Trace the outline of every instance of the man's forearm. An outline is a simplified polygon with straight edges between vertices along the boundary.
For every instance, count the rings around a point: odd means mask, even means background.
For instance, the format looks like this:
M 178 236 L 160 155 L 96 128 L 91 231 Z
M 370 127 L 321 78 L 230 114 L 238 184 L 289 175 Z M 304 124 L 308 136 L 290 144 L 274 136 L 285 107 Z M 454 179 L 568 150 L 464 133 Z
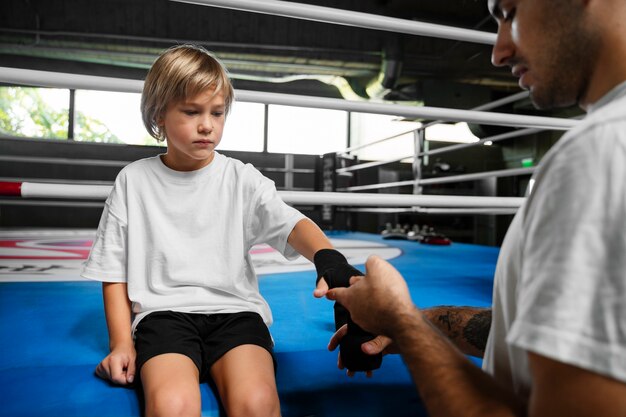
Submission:
M 422 310 L 422 314 L 443 334 L 449 338 L 464 354 L 470 355 L 482 358 L 484 354 L 486 344 L 491 324 L 491 308 L 485 308 L 463 307 L 453 306 L 439 306 Z
M 400 318 L 389 335 L 393 338 L 411 374 L 423 401 L 432 417 L 445 416 L 512 416 L 523 415 L 524 408 L 514 394 L 501 388 L 492 378 L 473 364 L 452 344 L 450 340 L 440 333 L 433 324 L 417 311 Z

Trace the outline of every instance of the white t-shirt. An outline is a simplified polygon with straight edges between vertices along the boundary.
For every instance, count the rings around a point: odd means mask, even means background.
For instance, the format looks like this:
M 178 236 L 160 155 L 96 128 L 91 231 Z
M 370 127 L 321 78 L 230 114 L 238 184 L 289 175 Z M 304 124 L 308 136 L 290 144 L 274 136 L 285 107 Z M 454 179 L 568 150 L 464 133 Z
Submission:
M 301 213 L 285 204 L 278 195 L 273 182 L 265 177 L 251 165 L 216 153 L 213 161 L 202 169 L 190 172 L 175 171 L 164 165 L 159 156 L 137 161 L 127 166 L 119 173 L 113 189 L 106 202 L 92 250 L 82 273 L 82 277 L 107 282 L 126 282 L 134 316 L 133 329 L 142 318 L 150 312 L 166 310 L 197 313 L 227 313 L 250 311 L 259 313 L 268 326 L 273 322 L 269 306 L 260 294 L 249 251 L 254 244 L 267 243 L 290 259 L 298 255 L 286 241 L 298 221 L 304 218 Z
M 529 398 L 532 383 L 527 356 L 528 351 L 626 382 L 626 82 L 614 89 L 594 105 L 583 122 L 569 132 L 544 156 L 534 175 L 534 185 L 524 206 L 520 208 L 511 225 L 502 246 L 496 270 L 493 298 L 493 319 L 483 365 L 487 372 L 525 398 Z

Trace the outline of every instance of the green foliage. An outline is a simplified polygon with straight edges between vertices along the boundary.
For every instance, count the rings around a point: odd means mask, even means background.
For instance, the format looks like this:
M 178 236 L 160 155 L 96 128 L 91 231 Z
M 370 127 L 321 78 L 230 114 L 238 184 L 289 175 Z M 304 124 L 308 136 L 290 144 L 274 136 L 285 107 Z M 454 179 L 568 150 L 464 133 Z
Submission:
M 123 143 L 117 136 L 110 132 L 107 126 L 100 121 L 91 117 L 87 116 L 81 112 L 77 112 L 75 120 L 75 140 L 86 142 L 111 143 Z
M 16 136 L 49 138 L 54 139 L 67 139 L 68 113 L 67 109 L 54 109 L 43 100 L 37 88 L 3 87 L 0 91 L 0 129 L 5 133 Z
M 8 135 L 22 137 L 34 137 L 46 139 L 67 139 L 68 133 L 69 112 L 68 107 L 58 109 L 53 107 L 44 100 L 40 93 L 41 89 L 37 88 L 17 87 L 0 87 L 0 132 Z M 88 142 L 115 143 L 123 143 L 117 136 L 111 133 L 105 124 L 100 121 L 85 115 L 81 112 L 77 112 L 75 119 L 75 135 L 77 140 Z M 67 104 L 69 105 L 69 91 Z

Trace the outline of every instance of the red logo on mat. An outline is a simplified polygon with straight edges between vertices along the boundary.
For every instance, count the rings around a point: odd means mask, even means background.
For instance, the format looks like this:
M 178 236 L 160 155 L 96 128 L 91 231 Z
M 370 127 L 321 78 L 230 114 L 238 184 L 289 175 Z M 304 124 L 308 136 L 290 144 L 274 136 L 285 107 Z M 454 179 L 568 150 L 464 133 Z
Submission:
M 69 259 L 74 260 L 87 259 L 90 250 L 93 243 L 92 239 L 49 240 L 41 239 L 0 239 L 0 259 L 20 259 L 43 260 L 54 260 Z

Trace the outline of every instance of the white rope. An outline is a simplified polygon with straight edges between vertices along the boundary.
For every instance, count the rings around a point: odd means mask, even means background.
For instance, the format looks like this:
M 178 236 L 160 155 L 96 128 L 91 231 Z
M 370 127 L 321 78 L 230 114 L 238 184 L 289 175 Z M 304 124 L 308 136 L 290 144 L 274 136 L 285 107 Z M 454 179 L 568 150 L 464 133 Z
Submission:
M 523 202 L 525 198 L 515 197 L 491 197 L 424 195 L 400 194 L 337 193 L 329 192 L 293 191 L 278 191 L 279 196 L 288 204 L 301 205 L 318 205 L 327 204 L 343 206 L 412 207 L 416 206 L 444 208 L 444 207 L 467 208 L 518 208 Z M 62 184 L 58 184 L 23 182 L 21 186 L 21 197 L 26 198 L 50 198 L 96 200 L 105 200 L 113 187 L 104 185 Z
M 576 125 L 580 121 L 571 119 L 496 113 L 467 110 L 450 109 L 434 107 L 420 107 L 387 103 L 361 102 L 330 98 L 302 96 L 242 90 L 237 90 L 236 95 L 238 100 L 257 103 L 339 110 L 366 113 L 393 115 L 411 118 L 418 118 L 456 122 L 465 122 L 492 125 L 527 127 L 533 127 L 543 129 L 568 130 Z M 51 87 L 131 92 L 142 92 L 143 81 L 42 71 L 0 67 L 0 82 L 9 83 Z
M 496 178 L 523 175 L 528 175 L 533 173 L 536 167 L 530 167 L 528 168 L 517 168 L 476 173 L 448 176 L 433 178 L 422 179 L 418 181 L 418 186 L 458 182 L 471 181 L 488 178 Z M 339 188 L 338 191 L 361 191 L 396 187 L 403 186 L 411 186 L 415 185 L 415 180 L 407 180 L 403 181 L 392 182 Z
M 259 13 L 320 22 L 400 33 L 477 43 L 491 45 L 495 44 L 496 35 L 492 33 L 422 22 L 332 8 L 284 1 L 268 0 L 261 1 L 257 0 L 173 0 L 180 2 Z
M 353 146 L 337 152 L 339 154 L 348 154 L 354 151 L 369 147 L 381 143 L 422 130 L 441 123 L 438 121 L 433 121 L 422 126 L 397 134 L 360 145 Z M 527 91 L 523 91 L 492 102 L 486 103 L 480 106 L 470 109 L 477 111 L 483 111 L 493 109 L 503 105 L 515 102 L 528 97 L 530 93 Z M 474 146 L 478 143 L 473 143 L 469 146 Z
M 475 215 L 479 214 L 492 215 L 511 215 L 517 213 L 517 208 L 462 208 L 458 209 L 454 208 L 422 208 L 418 207 L 404 208 L 399 207 L 393 208 L 341 208 L 341 207 L 336 210 L 343 212 L 369 213 L 382 214 L 396 214 L 403 213 L 426 214 L 449 215 Z
M 480 111 L 489 110 L 503 106 L 507 104 L 513 103 L 529 97 L 530 92 L 526 90 L 519 92 L 512 95 L 508 96 L 502 98 L 476 107 L 471 110 Z
M 462 143 L 431 150 L 420 152 L 418 156 L 428 156 L 455 151 L 483 144 L 486 142 L 495 142 L 507 139 L 533 134 L 541 131 L 541 129 L 531 128 L 521 129 L 489 137 L 484 138 L 476 142 L 470 143 Z M 336 169 L 336 173 L 340 174 L 349 172 L 388 164 L 401 161 L 407 159 L 413 160 L 416 156 L 413 154 L 380 161 L 373 161 Z
M 401 194 L 342 193 L 324 192 L 301 192 L 279 191 L 279 194 L 284 201 L 291 204 L 326 204 L 342 206 L 348 206 L 411 207 L 415 206 L 430 207 L 496 208 L 518 208 L 523 202 L 525 198 L 513 197 L 493 197 L 459 196 L 425 195 Z
M 94 159 L 54 157 L 42 157 L 10 155 L 8 156 L 0 155 L 0 161 L 30 163 L 37 163 L 61 165 L 83 165 L 100 166 L 117 167 L 121 168 L 131 163 L 133 161 L 106 160 L 98 159 Z
M 420 185 L 428 185 L 457 182 L 471 181 L 488 178 L 496 178 L 513 176 L 528 175 L 532 174 L 536 167 L 526 167 L 522 168 L 516 168 L 482 172 L 442 177 L 423 179 L 419 181 Z
M 56 184 L 44 183 L 22 182 L 21 195 L 24 198 L 51 198 L 74 199 L 97 200 L 105 200 L 112 190 L 112 186 L 104 185 L 67 184 Z

